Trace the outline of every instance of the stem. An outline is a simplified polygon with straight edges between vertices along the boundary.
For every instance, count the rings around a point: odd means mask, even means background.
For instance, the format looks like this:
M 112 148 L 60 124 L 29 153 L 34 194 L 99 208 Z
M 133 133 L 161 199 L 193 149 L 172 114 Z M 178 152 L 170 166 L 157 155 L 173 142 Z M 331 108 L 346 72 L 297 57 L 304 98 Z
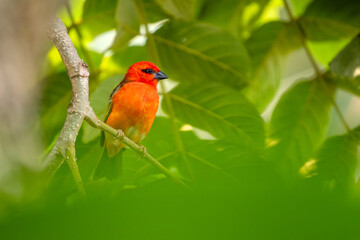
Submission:
M 75 182 L 77 186 L 78 190 L 83 197 L 87 196 L 86 195 L 86 194 L 83 184 L 78 167 L 75 154 L 75 145 L 70 145 L 72 146 L 68 148 L 68 152 L 66 158 L 68 164 L 71 172 L 73 176 Z
M 301 41 L 307 55 L 315 71 L 317 76 L 321 76 L 321 72 L 317 64 L 315 59 L 312 54 L 306 42 L 306 37 L 305 32 L 300 24 L 294 16 L 287 1 L 288 0 L 284 0 L 284 3 L 287 14 L 289 15 L 290 21 L 296 25 L 300 33 L 301 37 Z
M 332 93 L 331 93 L 326 84 L 324 80 L 320 70 L 316 62 L 315 58 L 310 50 L 310 49 L 306 41 L 306 37 L 305 32 L 301 25 L 294 16 L 287 1 L 288 0 L 283 0 L 286 11 L 289 16 L 291 22 L 295 24 L 297 27 L 300 33 L 301 39 L 302 44 L 309 59 L 311 64 L 313 67 L 316 74 L 317 78 L 324 82 L 325 89 L 330 98 L 335 110 L 337 113 L 347 132 L 349 133 L 351 132 L 351 128 L 349 126 L 340 110 L 340 109 L 335 100 Z
M 194 173 L 191 165 L 188 159 L 182 139 L 177 127 L 176 122 L 175 114 L 173 109 L 171 100 L 168 94 L 165 90 L 165 86 L 163 82 L 160 81 L 160 86 L 169 115 L 175 142 L 178 149 L 177 149 L 184 164 L 188 172 L 193 179 L 194 177 Z M 150 55 L 153 60 L 156 64 L 161 65 L 160 60 L 157 49 L 155 44 L 154 37 L 149 31 L 148 27 L 148 23 L 144 7 L 141 0 L 133 0 L 135 4 L 141 22 L 144 26 L 148 40 L 148 47 Z

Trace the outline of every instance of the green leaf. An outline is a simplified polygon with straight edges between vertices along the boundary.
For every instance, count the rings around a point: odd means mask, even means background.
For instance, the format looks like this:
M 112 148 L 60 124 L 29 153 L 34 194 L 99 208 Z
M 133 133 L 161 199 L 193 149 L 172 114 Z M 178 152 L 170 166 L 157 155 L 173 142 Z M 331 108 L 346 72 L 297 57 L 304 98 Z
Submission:
M 88 35 L 92 38 L 99 34 L 112 29 L 116 27 L 115 17 L 116 1 L 104 1 L 90 0 L 86 0 L 83 7 L 83 13 L 82 20 L 81 29 L 84 34 Z
M 118 27 L 117 28 L 117 34 L 112 47 L 115 51 L 117 49 L 122 49 L 127 46 L 127 43 L 134 37 L 138 34 L 140 26 L 140 22 L 136 8 L 134 2 L 131 0 L 118 0 L 116 11 L 116 19 Z
M 224 0 L 220 1 L 206 0 L 206 1 L 199 17 L 200 21 L 211 23 L 211 24 L 228 30 L 237 36 L 241 37 L 251 31 L 255 26 L 264 9 L 268 3 L 268 0 L 244 0 L 240 1 L 236 0 Z
M 67 72 L 63 72 L 57 73 L 50 75 L 43 80 L 44 87 L 43 87 L 41 99 L 41 125 L 43 132 L 43 136 L 45 146 L 49 144 L 53 141 L 54 136 L 60 131 L 65 121 L 68 104 L 70 103 L 71 97 L 71 84 Z
M 291 178 L 297 175 L 300 168 L 312 155 L 314 150 L 322 141 L 324 137 L 329 119 L 329 112 L 331 105 L 331 97 L 332 91 L 329 86 L 325 86 L 323 82 L 318 79 L 299 83 L 290 89 L 282 96 L 273 113 L 269 126 L 268 153 L 271 160 L 279 163 L 282 168 L 284 174 Z
M 318 41 L 340 39 L 352 37 L 360 31 L 360 18 L 357 10 L 360 8 L 360 2 L 356 0 L 335 1 L 319 0 L 314 0 L 308 7 L 303 15 L 300 19 L 300 22 L 304 29 L 308 38 L 311 40 Z
M 330 64 L 330 70 L 334 73 L 341 76 L 352 77 L 356 74 L 356 69 L 358 69 L 360 65 L 360 36 L 357 36 L 336 56 Z
M 161 65 L 171 79 L 184 82 L 221 82 L 227 85 L 237 88 L 243 87 L 250 79 L 251 67 L 249 58 L 245 48 L 239 41 L 224 31 L 218 28 L 203 24 L 189 24 L 181 22 L 173 22 L 168 23 L 154 34 L 154 38 L 160 59 Z
M 106 111 L 109 101 L 109 97 L 112 91 L 122 79 L 123 75 L 118 75 L 111 77 L 103 81 L 91 95 L 90 98 L 90 104 L 93 109 L 99 118 L 102 120 L 104 119 Z M 94 128 L 86 123 L 83 126 L 83 131 L 82 140 L 85 144 L 93 140 L 100 135 L 100 130 L 95 128 Z
M 256 167 L 257 171 L 261 166 L 265 166 L 261 153 L 253 150 L 245 146 L 241 146 L 227 142 L 229 141 L 216 140 L 188 141 L 186 138 L 186 146 L 187 154 L 193 166 L 198 180 L 204 181 L 215 176 L 217 181 L 221 181 L 221 178 L 240 179 L 247 173 L 249 173 L 248 169 Z
M 148 52 L 145 46 L 132 46 L 126 48 L 122 50 L 116 51 L 109 59 L 109 60 L 108 64 L 113 65 L 115 69 L 116 67 L 118 71 L 122 69 L 122 72 L 126 72 L 129 67 L 133 64 L 140 61 L 149 61 L 150 57 L 148 56 Z
M 194 131 L 180 131 L 180 136 L 183 141 L 187 156 L 194 171 L 195 176 L 199 177 L 201 181 L 210 177 L 218 176 L 217 180 L 220 181 L 220 177 L 228 179 L 231 178 L 237 178 L 239 171 L 246 169 L 247 166 L 257 164 L 263 164 L 259 161 L 260 157 L 259 152 L 256 152 L 251 149 L 244 146 L 235 145 L 228 142 L 216 140 L 201 140 L 195 136 Z M 180 173 L 185 167 L 178 152 L 173 133 L 170 119 L 162 117 L 156 117 L 153 125 L 148 135 L 141 144 L 146 146 L 148 152 L 157 159 L 169 169 L 177 169 Z M 135 180 L 131 183 L 138 184 L 138 180 L 150 174 L 159 174 L 158 170 L 150 165 L 145 161 L 135 161 L 138 157 L 133 151 L 127 150 L 124 154 L 124 166 L 130 173 L 129 178 Z M 181 125 L 177 125 L 179 130 Z
M 117 35 L 114 41 L 112 49 L 115 50 L 124 49 L 132 38 L 140 34 L 140 27 L 141 23 L 138 10 L 136 5 L 134 1 L 130 0 L 119 0 L 117 7 L 116 18 L 118 26 L 117 31 Z M 148 0 L 142 0 L 144 1 L 139 1 L 139 5 L 142 5 L 144 12 L 142 13 L 146 19 L 148 23 L 155 23 L 170 17 L 160 9 L 162 8 L 154 1 Z
M 161 21 L 165 19 L 169 19 L 171 16 L 163 10 L 163 9 L 157 1 L 151 0 L 142 0 L 142 3 L 146 12 L 146 16 L 148 23 L 153 23 Z M 187 10 L 182 10 L 185 11 Z
M 301 25 L 305 32 L 307 38 L 312 41 L 327 41 L 334 40 L 351 38 L 358 33 L 359 29 L 347 24 L 330 19 L 320 19 L 315 16 L 305 16 L 298 19 Z
M 291 5 L 294 12 L 296 16 L 299 16 L 303 14 L 307 7 L 313 0 L 304 0 L 300 1 L 296 0 L 291 0 Z
M 264 130 L 263 121 L 252 104 L 245 99 L 242 94 L 215 83 L 209 83 L 205 85 L 188 85 L 182 84 L 169 93 L 175 114 L 177 118 L 196 127 L 207 131 L 217 138 L 234 144 L 238 144 L 261 149 L 264 143 Z
M 330 70 L 333 74 L 332 77 L 335 82 L 338 86 L 343 88 L 351 92 L 360 96 L 360 36 L 357 36 L 332 60 L 329 66 Z
M 248 88 L 245 91 L 246 96 L 256 105 L 258 109 L 263 110 L 266 105 L 271 101 L 280 83 L 284 67 L 284 61 L 286 60 L 286 56 L 290 51 L 300 47 L 301 45 L 299 33 L 293 24 L 288 24 L 280 22 L 271 22 L 266 24 L 265 24 L 255 31 L 245 43 L 251 57 L 252 61 L 253 76 Z
M 201 6 L 204 0 L 181 0 L 183 1 L 175 0 L 156 0 L 156 1 L 161 8 L 167 13 L 178 19 L 189 21 L 194 20 L 196 17 L 201 8 Z
M 343 189 L 348 189 L 355 184 L 355 173 L 357 165 L 358 151 L 358 144 L 356 140 L 353 135 L 345 134 L 346 135 L 336 136 L 332 137 L 326 140 L 317 153 L 315 157 L 318 167 L 318 171 L 319 176 L 323 178 L 326 182 L 328 184 L 334 185 L 334 180 L 339 186 L 334 187 L 339 187 Z
M 324 41 L 318 42 L 320 41 L 315 41 L 309 42 L 309 46 L 310 50 L 317 61 L 319 63 L 326 67 L 329 63 L 339 52 L 342 49 L 349 43 L 351 39 L 340 39 L 338 40 L 334 40 Z

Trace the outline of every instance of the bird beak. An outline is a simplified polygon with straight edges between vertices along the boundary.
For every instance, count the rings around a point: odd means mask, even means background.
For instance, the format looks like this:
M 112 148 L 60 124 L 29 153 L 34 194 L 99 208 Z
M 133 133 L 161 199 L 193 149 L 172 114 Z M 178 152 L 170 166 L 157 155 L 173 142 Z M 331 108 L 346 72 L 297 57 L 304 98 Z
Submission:
M 154 78 L 160 80 L 169 78 L 163 73 L 164 72 L 159 71 L 155 74 Z

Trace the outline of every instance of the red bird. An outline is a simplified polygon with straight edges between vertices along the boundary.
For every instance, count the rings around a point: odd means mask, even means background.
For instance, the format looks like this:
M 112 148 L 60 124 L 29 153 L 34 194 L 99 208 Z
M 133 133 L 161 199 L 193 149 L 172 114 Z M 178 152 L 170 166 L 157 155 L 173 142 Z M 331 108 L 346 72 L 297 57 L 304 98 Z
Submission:
M 109 125 L 114 128 L 122 130 L 128 138 L 137 143 L 141 142 L 150 130 L 158 108 L 159 98 L 157 87 L 158 81 L 164 79 L 168 78 L 156 65 L 150 62 L 143 61 L 134 64 L 129 68 L 124 78 L 115 88 L 111 93 L 105 121 Z M 101 134 L 101 147 L 105 144 L 107 153 L 103 153 L 94 175 L 95 180 L 104 176 L 110 180 L 117 178 L 122 173 L 122 161 L 121 156 L 124 149 L 124 146 L 120 140 L 102 131 Z M 113 158 L 120 152 L 118 159 Z

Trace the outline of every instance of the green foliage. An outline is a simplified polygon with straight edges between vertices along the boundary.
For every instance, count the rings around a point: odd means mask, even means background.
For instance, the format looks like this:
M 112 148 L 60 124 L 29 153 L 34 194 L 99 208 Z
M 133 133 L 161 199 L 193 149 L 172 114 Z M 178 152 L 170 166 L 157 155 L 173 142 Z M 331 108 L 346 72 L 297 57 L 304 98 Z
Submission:
M 165 70 L 172 76 L 172 79 L 185 82 L 193 82 L 198 81 L 209 82 L 213 81 L 222 83 L 237 88 L 244 86 L 250 80 L 251 67 L 249 57 L 245 48 L 241 42 L 223 30 L 215 27 L 203 24 L 190 24 L 174 21 L 164 25 L 161 29 L 157 31 L 154 37 L 160 61 Z M 180 67 L 183 71 L 177 71 Z
M 175 18 L 187 21 L 190 21 L 195 19 L 198 13 L 201 9 L 201 5 L 204 0 L 185 0 L 181 1 L 173 0 L 156 0 L 156 1 L 161 7 L 164 11 L 168 13 Z
M 270 22 L 263 25 L 254 31 L 251 36 L 247 39 L 246 44 L 250 56 L 252 56 L 253 74 L 252 79 L 249 84 L 249 87 L 246 93 L 249 99 L 255 103 L 262 111 L 273 97 L 281 81 L 285 58 L 289 52 L 300 47 L 301 43 L 299 40 L 300 35 L 293 24 L 286 23 L 280 22 Z
M 300 168 L 311 156 L 314 150 L 322 141 L 324 137 L 327 125 L 331 103 L 329 96 L 332 97 L 332 91 L 328 89 L 326 85 L 319 78 L 314 80 L 299 83 L 289 90 L 283 95 L 273 113 L 269 126 L 269 142 L 270 146 L 269 151 L 270 159 L 281 164 L 283 169 L 295 175 Z
M 341 87 L 355 94 L 360 95 L 360 58 L 359 54 L 360 48 L 360 37 L 359 35 L 353 39 L 333 60 L 330 64 L 330 71 L 335 75 L 334 78 L 339 87 Z
M 207 83 L 206 85 L 184 84 L 176 88 L 169 94 L 176 116 L 182 121 L 209 132 L 218 139 L 245 146 L 258 148 L 262 148 L 264 144 L 264 132 L 263 121 L 255 109 L 253 105 L 248 102 L 241 94 L 218 84 Z M 219 127 L 214 128 L 215 125 Z
M 82 32 L 88 33 L 90 38 L 92 38 L 97 35 L 109 30 L 113 29 L 116 25 L 115 20 L 114 22 L 115 16 L 116 1 L 106 1 L 88 0 L 84 2 L 83 11 L 82 22 L 81 26 Z
M 74 18 L 74 23 L 64 9 L 60 14 L 69 29 L 69 34 L 81 57 L 92 66 L 90 82 L 90 103 L 99 118 L 103 119 L 111 91 L 122 79 L 129 66 L 137 61 L 154 61 L 171 80 L 165 80 L 158 87 L 161 100 L 158 114 L 149 133 L 141 143 L 154 158 L 191 187 L 190 193 L 180 187 L 130 149 L 124 152 L 124 172 L 121 178 L 112 182 L 102 179 L 94 181 L 92 177 L 103 149 L 99 145 L 100 131 L 84 122 L 76 143 L 76 154 L 80 172 L 88 195 L 88 205 L 83 206 L 67 165 L 63 165 L 56 174 L 45 192 L 39 190 L 30 197 L 44 207 L 42 218 L 53 219 L 47 211 L 58 209 L 57 215 L 62 217 L 80 206 L 79 215 L 88 216 L 95 209 L 97 219 L 87 230 L 86 238 L 98 238 L 90 232 L 99 227 L 103 231 L 99 238 L 114 238 L 113 232 L 124 238 L 184 239 L 184 229 L 197 239 L 233 239 L 243 235 L 245 239 L 266 239 L 279 233 L 287 240 L 296 236 L 300 239 L 325 238 L 318 226 L 318 221 L 307 220 L 316 210 L 321 217 L 338 210 L 345 222 L 348 216 L 339 203 L 358 200 L 360 189 L 355 177 L 359 159 L 358 146 L 360 140 L 358 115 L 338 92 L 340 88 L 348 91 L 355 105 L 360 92 L 360 4 L 359 0 L 333 1 L 321 0 L 289 1 L 295 20 L 290 22 L 282 1 L 250 0 L 113 0 L 72 0 L 70 5 Z M 47 57 L 46 70 L 42 77 L 38 111 L 42 143 L 45 152 L 50 148 L 61 130 L 71 96 L 71 85 L 60 58 L 52 48 Z M 12 231 L 22 218 L 10 210 L 4 210 L 4 227 L 10 235 L 21 236 L 20 232 Z M 326 238 L 346 239 L 335 234 L 336 228 L 330 228 L 335 223 L 351 228 L 342 221 L 332 221 L 330 215 Z M 31 227 L 29 218 L 34 215 L 32 201 L 29 214 L 21 224 L 28 227 L 27 232 L 37 233 L 39 226 Z M 345 121 L 347 131 L 339 133 L 334 130 L 334 115 Z M 0 199 L 0 218 L 3 209 L 15 202 L 1 192 Z M 138 230 L 137 226 L 152 233 L 151 237 Z M 109 46 L 105 51 L 97 51 L 96 47 Z M 74 225 L 81 225 L 82 221 L 71 220 Z M 28 174 L 22 177 L 29 186 Z M 290 224 L 288 218 L 300 221 Z M 104 220 L 106 212 L 112 216 Z M 302 64 L 310 67 L 301 70 Z M 106 223 L 114 229 L 106 229 Z M 63 233 L 53 237 L 67 236 Z M 19 206 L 25 208 L 20 199 Z
M 353 36 L 359 31 L 360 27 L 360 18 L 358 14 L 355 14 L 360 7 L 359 1 L 353 0 L 346 0 L 341 2 L 337 1 L 315 0 L 307 7 L 305 12 L 300 21 L 304 28 L 306 33 L 310 40 L 322 41 L 331 39 L 346 38 Z
M 132 1 L 124 0 L 119 0 L 118 3 L 116 10 L 117 33 L 117 35 L 115 39 L 113 44 L 113 48 L 121 48 L 119 49 L 126 47 L 127 43 L 135 36 L 136 36 L 140 25 L 140 21 L 138 16 L 137 15 L 135 5 Z
M 215 1 L 207 0 L 203 7 L 203 8 L 199 17 L 199 21 L 204 21 L 214 25 L 218 26 L 227 30 L 239 37 L 242 38 L 249 34 L 259 23 L 259 19 L 265 8 L 269 2 L 266 0 L 246 0 L 242 1 L 232 0 Z
M 355 182 L 355 171 L 358 159 L 357 152 L 358 144 L 357 140 L 353 135 L 349 134 L 344 135 L 332 137 L 326 140 L 323 145 L 319 150 L 315 158 L 318 162 L 318 173 L 320 177 L 324 180 L 327 185 L 327 187 L 341 189 L 349 191 L 354 186 Z

